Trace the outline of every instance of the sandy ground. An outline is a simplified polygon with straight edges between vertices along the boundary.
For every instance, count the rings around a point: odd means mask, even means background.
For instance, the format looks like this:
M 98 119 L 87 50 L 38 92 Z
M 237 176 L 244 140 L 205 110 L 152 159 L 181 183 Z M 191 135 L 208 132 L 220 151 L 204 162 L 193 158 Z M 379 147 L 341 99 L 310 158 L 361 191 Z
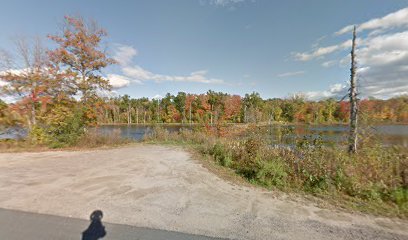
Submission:
M 105 222 L 160 229 L 225 238 L 241 239 L 408 239 L 408 221 L 394 220 L 321 209 L 310 204 L 291 201 L 283 196 L 276 197 L 274 192 L 269 192 L 256 188 L 239 186 L 221 179 L 192 159 L 189 153 L 177 148 L 153 145 L 138 145 L 116 149 L 83 151 L 64 151 L 33 153 L 0 153 L 0 208 L 11 209 L 85 219 L 89 219 L 89 213 L 96 209 L 102 209 Z

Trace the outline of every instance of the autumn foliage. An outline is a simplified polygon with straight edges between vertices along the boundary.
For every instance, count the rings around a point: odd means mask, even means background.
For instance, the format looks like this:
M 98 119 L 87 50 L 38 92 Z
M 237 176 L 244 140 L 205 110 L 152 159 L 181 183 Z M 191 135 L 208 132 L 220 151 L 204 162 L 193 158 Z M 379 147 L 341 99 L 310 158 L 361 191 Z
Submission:
M 14 103 L 10 104 L 9 108 L 21 116 L 20 123 L 28 126 L 35 138 L 40 139 L 46 139 L 51 142 L 65 142 L 70 143 L 74 141 L 77 135 L 80 135 L 86 125 L 96 121 L 97 115 L 95 108 L 99 102 L 98 92 L 109 91 L 111 87 L 108 80 L 102 76 L 101 71 L 106 67 L 116 62 L 102 50 L 101 41 L 108 34 L 93 21 L 86 21 L 80 17 L 66 16 L 63 28 L 60 34 L 48 36 L 58 46 L 54 49 L 47 49 L 43 47 L 38 39 L 30 42 L 23 38 L 16 41 L 17 52 L 14 57 L 7 53 L 6 70 L 0 72 L 0 78 L 6 83 L 2 88 L 1 93 L 15 99 Z M 81 97 L 81 101 L 77 101 L 78 97 Z
M 221 123 L 272 123 L 272 122 L 318 124 L 340 124 L 349 122 L 349 102 L 330 99 L 318 101 L 310 101 L 303 99 L 263 99 L 256 93 L 248 94 L 244 97 L 209 91 L 205 94 L 189 94 L 181 92 L 176 95 L 168 94 L 159 101 L 159 107 L 157 100 L 150 100 L 146 98 L 132 99 L 127 95 L 119 97 L 101 100 L 98 118 L 98 123 L 128 123 L 128 117 L 130 113 L 131 123 L 189 123 L 191 110 L 191 122 L 213 125 Z M 368 123 L 408 123 L 408 97 L 403 96 L 386 100 L 374 99 L 364 99 L 359 102 L 361 121 Z M 156 119 L 158 110 L 160 118 Z M 124 104 L 127 100 L 129 103 Z

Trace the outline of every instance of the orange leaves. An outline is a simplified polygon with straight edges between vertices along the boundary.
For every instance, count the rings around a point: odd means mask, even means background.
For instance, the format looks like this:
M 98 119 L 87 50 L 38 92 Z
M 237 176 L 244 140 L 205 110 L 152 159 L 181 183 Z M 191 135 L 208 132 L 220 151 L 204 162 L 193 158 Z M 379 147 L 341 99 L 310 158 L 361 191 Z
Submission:
M 224 111 L 225 119 L 229 120 L 233 120 L 233 118 L 240 114 L 241 108 L 241 102 L 242 104 L 241 97 L 238 95 L 234 95 L 230 96 L 225 96 L 224 99 Z
M 100 44 L 103 37 L 107 35 L 106 31 L 98 26 L 95 22 L 85 21 L 79 17 L 65 16 L 65 24 L 63 32 L 59 35 L 52 35 L 48 37 L 57 43 L 58 47 L 54 50 L 49 52 L 49 56 L 54 65 L 62 71 L 77 74 L 75 75 L 70 75 L 75 78 L 76 87 L 82 94 L 82 99 L 85 101 L 93 95 L 95 95 L 96 89 L 110 90 L 109 82 L 105 80 L 99 75 L 101 70 L 109 65 L 116 63 L 114 59 L 108 57 L 100 48 L 101 48 Z

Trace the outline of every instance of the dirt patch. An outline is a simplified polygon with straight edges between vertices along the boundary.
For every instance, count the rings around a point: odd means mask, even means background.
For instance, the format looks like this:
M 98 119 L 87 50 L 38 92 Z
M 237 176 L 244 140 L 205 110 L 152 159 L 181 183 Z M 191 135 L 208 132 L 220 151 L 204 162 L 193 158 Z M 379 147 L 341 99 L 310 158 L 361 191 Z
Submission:
M 306 200 L 294 201 L 284 194 L 267 191 L 249 186 L 241 178 L 230 178 L 233 174 L 208 163 L 196 161 L 190 152 L 174 147 L 142 144 L 112 149 L 79 151 L 66 151 L 31 153 L 0 153 L 0 207 L 26 211 L 87 219 L 89 213 L 96 209 L 103 210 L 107 222 L 177 231 L 196 234 L 237 239 L 408 239 L 408 224 L 404 220 L 380 218 L 369 216 L 345 213 L 321 208 Z

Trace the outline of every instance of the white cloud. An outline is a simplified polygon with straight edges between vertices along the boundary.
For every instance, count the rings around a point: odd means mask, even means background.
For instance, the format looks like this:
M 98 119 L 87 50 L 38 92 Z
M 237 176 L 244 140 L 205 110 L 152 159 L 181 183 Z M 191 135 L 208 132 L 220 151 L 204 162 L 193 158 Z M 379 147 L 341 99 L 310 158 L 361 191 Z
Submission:
M 312 44 L 312 48 L 317 48 L 321 43 L 321 42 L 327 38 L 327 36 L 323 36 L 319 38 L 315 41 L 316 42 Z
M 397 28 L 402 27 L 407 27 L 408 25 L 408 8 L 404 8 L 389 14 L 381 18 L 375 18 L 361 24 L 357 25 L 357 30 L 359 31 L 380 29 L 381 30 Z M 341 35 L 347 33 L 351 33 L 352 29 L 353 29 L 353 25 L 350 25 L 343 28 L 335 33 L 337 35 Z
M 108 74 L 107 77 L 108 80 L 114 89 L 119 88 L 125 87 L 129 85 L 131 82 L 131 80 L 125 76 L 120 75 L 116 74 Z M 141 82 L 133 81 L 134 82 L 140 83 Z
M 130 79 L 125 76 L 120 75 L 116 74 L 107 74 L 107 76 L 103 78 L 107 79 L 114 89 L 115 88 L 121 88 L 129 85 L 131 81 Z M 7 71 L 0 71 L 0 76 L 3 74 L 9 73 L 14 74 L 23 74 L 28 71 L 30 71 L 27 69 L 11 69 Z M 0 78 L 0 87 L 5 85 L 7 84 L 4 80 L 3 82 Z M 132 82 L 136 82 L 140 83 L 141 82 L 135 81 Z
M 276 75 L 279 77 L 290 77 L 295 76 L 302 75 L 306 72 L 302 71 L 297 71 L 293 72 L 289 72 L 283 73 Z
M 162 98 L 164 97 L 158 94 L 156 95 L 151 99 L 158 100 L 164 99 Z
M 130 46 L 120 44 L 116 44 L 115 51 L 115 53 L 113 57 L 120 65 L 125 65 L 130 64 L 132 60 L 138 53 L 136 49 Z
M 200 5 L 204 6 L 208 4 L 214 6 L 227 9 L 232 11 L 236 9 L 239 6 L 246 2 L 253 3 L 257 0 L 199 0 Z
M 124 45 L 119 45 L 116 49 L 115 58 L 121 65 L 122 75 L 111 74 L 111 78 L 113 75 L 113 81 L 117 83 L 118 87 L 121 86 L 126 86 L 132 83 L 142 83 L 147 81 L 164 82 L 192 82 L 197 83 L 216 84 L 220 84 L 225 82 L 221 79 L 207 77 L 207 70 L 202 70 L 193 72 L 187 75 L 175 75 L 157 74 L 145 69 L 138 65 L 132 63 L 133 57 L 137 56 L 137 50 L 130 46 Z
M 209 4 L 219 6 L 224 7 L 244 2 L 246 0 L 208 0 Z
M 366 97 L 371 96 L 384 99 L 400 95 L 408 92 L 408 8 L 405 8 L 380 18 L 375 18 L 358 25 L 357 34 L 360 38 L 357 39 L 357 43 L 356 58 L 358 66 L 358 87 L 362 97 Z M 304 61 L 317 60 L 324 58 L 325 56 L 332 55 L 339 58 L 321 63 L 322 67 L 328 67 L 337 65 L 341 67 L 348 67 L 350 64 L 349 50 L 351 49 L 351 40 L 327 47 L 323 47 L 306 52 L 300 53 L 292 53 L 296 60 Z M 316 92 L 308 92 L 311 97 L 332 97 L 332 90 Z M 346 33 L 352 30 L 353 26 L 349 25 L 334 34 L 334 36 Z M 333 55 L 336 52 L 342 53 L 337 55 Z
M 354 27 L 354 25 L 349 25 L 343 28 L 334 34 L 337 35 L 341 35 L 347 33 L 351 33 L 353 31 Z
M 330 86 L 329 90 L 321 91 L 313 91 L 301 93 L 301 95 L 304 95 L 307 99 L 312 100 L 320 100 L 329 98 L 333 98 L 337 99 L 342 98 L 346 93 L 347 95 L 347 85 L 343 84 L 335 84 L 331 86 Z
M 371 96 L 385 99 L 405 94 L 408 90 L 408 31 L 400 32 L 382 35 L 366 39 L 364 41 L 357 50 L 358 75 L 357 82 L 361 98 Z M 305 94 L 313 99 L 337 96 L 332 94 L 334 89 L 317 92 L 309 92 Z M 339 61 L 340 64 L 350 64 L 350 57 L 348 55 Z M 322 65 L 330 64 L 326 62 Z M 331 65 L 333 63 L 329 61 Z
M 332 67 L 332 66 L 336 65 L 337 61 L 333 60 L 328 60 L 330 61 L 323 62 L 322 65 L 324 67 L 329 68 L 327 67 Z
M 360 66 L 358 74 L 359 76 L 359 84 L 361 93 L 365 96 L 372 96 L 380 98 L 388 98 L 399 95 L 403 92 L 408 91 L 408 31 L 382 35 L 366 40 L 365 45 L 357 51 L 357 60 Z
M 172 82 L 188 82 L 205 83 L 210 84 L 208 83 L 217 84 L 224 83 L 224 81 L 220 79 L 210 78 L 206 77 L 208 71 L 202 70 L 193 72 L 188 75 L 172 75 L 156 74 L 144 69 L 137 65 L 132 66 L 127 66 L 122 69 L 123 73 L 130 78 L 134 79 L 138 81 L 148 81 L 163 82 L 167 81 Z
M 346 49 L 351 48 L 351 40 L 348 40 L 344 42 L 337 45 L 334 45 L 325 47 L 321 47 L 310 52 L 296 53 L 292 53 L 296 60 L 303 61 L 307 61 L 321 57 L 333 53 L 333 52 Z

